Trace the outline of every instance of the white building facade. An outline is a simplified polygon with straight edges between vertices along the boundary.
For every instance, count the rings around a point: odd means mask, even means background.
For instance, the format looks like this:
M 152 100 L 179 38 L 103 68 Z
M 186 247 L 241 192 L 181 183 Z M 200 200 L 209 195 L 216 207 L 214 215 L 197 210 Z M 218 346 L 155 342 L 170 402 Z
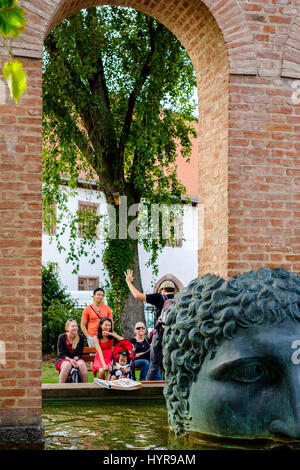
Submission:
M 88 207 L 101 216 L 107 214 L 107 206 L 104 196 L 96 190 L 79 187 L 74 195 L 68 199 L 65 223 L 67 228 L 59 238 L 60 244 L 66 249 L 60 253 L 55 235 L 57 228 L 54 227 L 52 236 L 44 231 L 42 245 L 42 261 L 45 266 L 49 261 L 58 263 L 59 269 L 59 275 L 62 283 L 76 300 L 79 306 L 90 304 L 93 288 L 100 286 L 105 286 L 107 278 L 101 259 L 101 255 L 104 249 L 104 239 L 100 226 L 99 235 L 95 241 L 95 249 L 86 249 L 87 256 L 80 256 L 79 270 L 77 274 L 73 273 L 74 267 L 71 262 L 67 263 L 66 259 L 70 246 L 70 231 L 68 227 L 67 212 L 75 214 L 78 209 Z M 190 204 L 183 204 L 182 229 L 176 234 L 176 246 L 164 247 L 158 258 L 158 274 L 154 279 L 151 267 L 146 266 L 150 256 L 140 243 L 139 247 L 140 270 L 143 292 L 148 293 L 154 292 L 164 279 L 172 279 L 179 289 L 186 285 L 197 276 L 198 228 L 198 204 L 195 200 Z M 93 257 L 93 251 L 100 255 L 93 265 L 89 262 Z M 79 228 L 76 243 L 80 245 L 80 230 Z

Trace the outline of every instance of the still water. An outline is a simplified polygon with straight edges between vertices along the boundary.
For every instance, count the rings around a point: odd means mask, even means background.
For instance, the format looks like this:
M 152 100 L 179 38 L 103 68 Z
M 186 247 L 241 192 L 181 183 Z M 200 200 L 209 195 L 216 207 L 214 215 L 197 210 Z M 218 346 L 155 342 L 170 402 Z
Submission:
M 45 431 L 46 442 L 45 449 L 56 449 L 65 450 L 69 449 L 88 450 L 136 450 L 199 449 L 200 447 L 183 439 L 175 439 L 169 436 L 166 406 L 164 400 L 154 400 L 136 401 L 127 399 L 118 401 L 93 401 L 89 400 L 69 401 L 46 401 L 43 405 L 43 424 Z
M 44 400 L 42 415 L 46 441 L 45 450 L 200 450 L 209 449 L 214 450 L 249 449 L 270 449 L 275 448 L 281 443 L 268 443 L 264 441 L 240 442 L 210 441 L 194 436 L 188 438 L 176 437 L 168 430 L 167 410 L 164 400 L 119 400 L 105 401 L 84 399 L 79 400 Z

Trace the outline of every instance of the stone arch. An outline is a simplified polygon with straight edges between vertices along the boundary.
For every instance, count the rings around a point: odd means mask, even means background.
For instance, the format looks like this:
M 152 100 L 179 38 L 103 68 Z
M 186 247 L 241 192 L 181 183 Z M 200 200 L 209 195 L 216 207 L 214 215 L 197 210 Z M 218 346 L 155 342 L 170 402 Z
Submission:
M 281 76 L 284 77 L 300 79 L 300 43 L 299 39 L 300 31 L 300 11 L 296 17 L 295 17 L 290 30 L 285 47 L 283 53 L 282 63 L 281 68 Z
M 131 7 L 150 15 L 160 21 L 174 33 L 188 52 L 197 74 L 199 111 L 200 120 L 199 133 L 199 161 L 201 165 L 200 174 L 201 202 L 205 209 L 205 240 L 203 248 L 199 252 L 199 275 L 208 271 L 214 271 L 223 276 L 227 276 L 228 210 L 228 144 L 229 76 L 242 74 L 255 75 L 257 68 L 252 35 L 238 0 L 179 0 L 149 2 L 144 0 L 51 0 L 47 0 L 41 4 L 40 0 L 23 1 L 27 13 L 28 25 L 24 33 L 16 39 L 14 45 L 16 54 L 41 59 L 42 42 L 51 29 L 62 20 L 84 7 L 88 8 L 97 5 L 115 5 Z M 221 221 L 218 214 L 223 214 Z
M 182 283 L 177 277 L 170 273 L 167 273 L 167 274 L 161 277 L 156 283 L 154 287 L 153 292 L 155 293 L 159 291 L 159 288 L 163 281 L 170 280 L 171 282 L 172 280 L 175 285 L 177 289 L 177 291 L 181 290 L 184 287 Z

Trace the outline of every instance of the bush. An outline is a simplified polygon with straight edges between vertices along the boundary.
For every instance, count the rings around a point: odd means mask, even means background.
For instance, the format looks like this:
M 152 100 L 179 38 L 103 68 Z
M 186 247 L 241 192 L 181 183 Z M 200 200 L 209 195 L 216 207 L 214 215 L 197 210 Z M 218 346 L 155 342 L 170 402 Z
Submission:
M 58 264 L 50 262 L 47 265 L 42 267 L 42 353 L 49 353 L 56 352 L 57 340 L 59 335 L 65 331 L 65 324 L 67 320 L 71 318 L 76 320 L 80 326 L 81 312 L 75 308 L 75 303 L 71 297 L 66 291 L 65 287 L 61 285 L 58 272 Z

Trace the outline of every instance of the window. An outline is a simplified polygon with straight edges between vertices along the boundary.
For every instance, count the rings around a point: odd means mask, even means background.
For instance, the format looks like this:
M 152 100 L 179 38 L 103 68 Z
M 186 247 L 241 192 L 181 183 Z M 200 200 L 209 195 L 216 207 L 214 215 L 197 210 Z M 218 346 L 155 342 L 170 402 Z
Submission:
M 96 235 L 92 238 L 97 239 L 99 239 L 99 223 L 96 228 L 95 226 L 94 228 L 93 217 L 89 222 L 85 221 L 79 222 L 78 227 L 78 236 L 79 238 L 83 238 L 84 234 L 87 230 L 92 230 L 90 231 L 96 230 Z M 88 212 L 95 216 L 99 216 L 99 204 L 87 202 L 79 201 L 78 204 L 78 211 L 90 211 Z M 80 219 L 80 212 L 79 215 L 79 221 Z
M 45 223 L 44 219 L 42 225 L 43 234 L 50 235 L 56 235 L 56 206 L 57 205 L 53 204 L 50 209 L 52 211 L 48 214 L 49 222 Z
M 98 287 L 99 287 L 99 277 L 92 277 L 80 276 L 82 277 L 78 277 L 78 290 L 82 290 L 81 291 L 85 290 L 92 291 Z

